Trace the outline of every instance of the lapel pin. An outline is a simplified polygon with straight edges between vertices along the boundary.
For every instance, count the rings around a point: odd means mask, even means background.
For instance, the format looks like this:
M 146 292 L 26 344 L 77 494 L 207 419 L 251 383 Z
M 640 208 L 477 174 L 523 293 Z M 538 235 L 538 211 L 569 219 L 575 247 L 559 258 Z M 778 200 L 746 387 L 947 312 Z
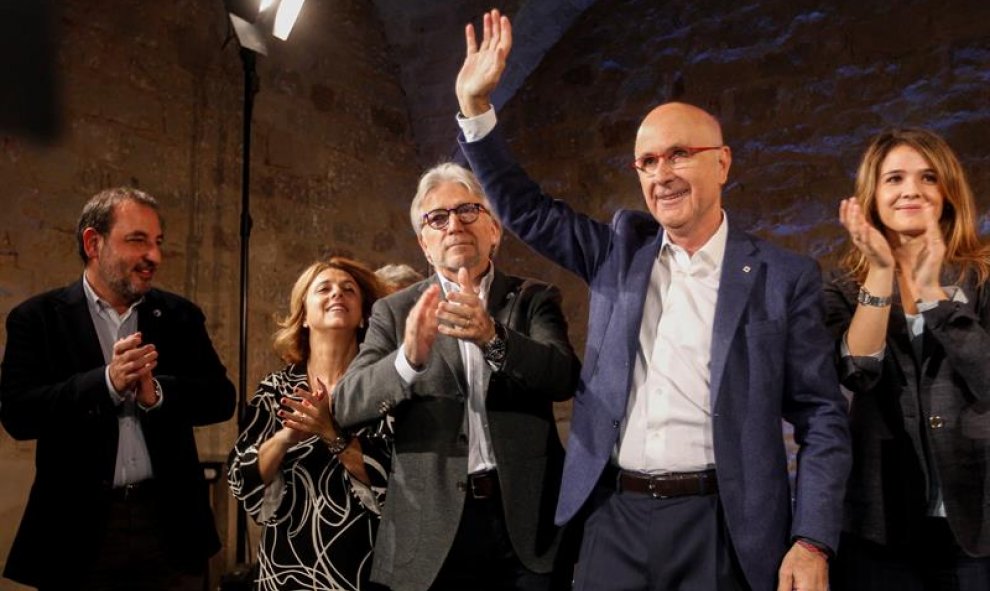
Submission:
M 743 272 L 748 273 L 751 271 L 751 267 L 747 265 L 742 268 Z
M 152 315 L 157 318 L 160 318 L 162 315 L 162 313 L 160 309 L 155 309 L 152 311 Z

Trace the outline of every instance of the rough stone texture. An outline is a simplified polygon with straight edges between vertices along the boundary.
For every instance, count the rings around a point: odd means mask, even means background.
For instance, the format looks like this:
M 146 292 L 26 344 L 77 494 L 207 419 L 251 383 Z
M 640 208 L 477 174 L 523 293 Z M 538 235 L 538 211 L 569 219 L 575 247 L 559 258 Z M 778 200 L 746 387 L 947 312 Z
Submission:
M 520 161 L 545 190 L 598 219 L 608 220 L 618 207 L 644 209 L 635 171 L 630 170 L 636 127 L 653 105 L 680 99 L 707 108 L 721 119 L 734 159 L 724 199 L 730 222 L 792 249 L 812 254 L 830 267 L 844 240 L 837 221 L 837 201 L 851 193 L 855 168 L 869 138 L 886 125 L 926 126 L 943 134 L 962 157 L 983 212 L 990 201 L 990 148 L 986 140 L 990 111 L 990 3 L 974 1 L 950 2 L 837 3 L 829 8 L 817 2 L 777 0 L 766 2 L 599 0 L 580 17 L 502 111 L 500 119 Z M 574 341 L 584 343 L 586 316 L 586 287 L 515 243 L 503 248 L 503 257 L 563 285 Z
M 453 92 L 454 82 L 464 56 L 464 27 L 469 21 L 474 24 L 477 36 L 481 35 L 481 14 L 495 7 L 513 18 L 514 54 L 491 101 L 499 110 L 516 92 L 550 49 L 594 0 L 506 0 L 498 2 L 487 0 L 448 0 L 442 3 L 412 3 L 405 0 L 373 0 L 383 21 L 391 52 L 399 66 L 400 79 L 407 90 L 407 102 L 420 163 L 426 168 L 441 160 L 459 158 L 459 150 L 454 139 L 458 130 L 453 115 L 457 110 L 457 102 Z
M 241 174 L 241 115 L 243 78 L 236 40 L 224 45 L 229 30 L 222 3 L 187 0 L 163 3 L 120 0 L 95 3 L 65 0 L 60 20 L 62 31 L 57 61 L 63 92 L 65 134 L 51 146 L 38 146 L 9 135 L 0 135 L 0 321 L 25 297 L 75 280 L 82 271 L 74 240 L 74 224 L 85 199 L 103 187 L 122 184 L 137 185 L 160 198 L 168 225 L 159 285 L 195 300 L 207 315 L 209 332 L 235 383 L 238 371 L 239 225 Z M 262 375 L 280 364 L 269 347 L 276 313 L 284 313 L 291 285 L 301 268 L 322 255 L 344 252 L 375 265 L 391 262 L 422 263 L 405 214 L 418 171 L 402 93 L 374 7 L 363 0 L 308 2 L 288 43 L 273 42 L 268 57 L 257 60 L 261 88 L 255 108 L 252 154 L 252 209 L 250 323 L 248 382 L 251 391 Z M 14 442 L 4 431 L 0 436 L 0 466 L 4 475 L 0 499 L 0 567 L 5 560 L 32 480 L 33 442 Z M 198 430 L 197 437 L 203 459 L 225 459 L 237 432 L 234 421 Z M 225 492 L 216 496 L 221 517 L 231 515 Z M 232 557 L 230 544 L 214 566 L 218 573 Z M 0 589 L 13 588 L 11 581 L 1 580 Z
M 548 193 L 571 202 L 578 210 L 605 221 L 619 208 L 644 209 L 636 175 L 629 167 L 638 123 L 654 105 L 675 99 L 703 106 L 718 116 L 735 157 L 724 199 L 730 222 L 782 245 L 817 257 L 825 268 L 832 266 L 845 241 L 837 220 L 837 202 L 851 193 L 855 168 L 869 138 L 886 125 L 926 126 L 943 134 L 962 157 L 983 213 L 990 202 L 990 147 L 985 140 L 990 119 L 990 4 L 983 2 L 898 1 L 884 4 L 841 2 L 827 7 L 818 2 L 773 0 L 765 2 L 601 0 L 582 14 L 502 111 L 500 119 L 520 161 Z M 503 247 L 501 256 L 527 272 L 561 285 L 574 344 L 583 351 L 586 334 L 587 290 L 583 283 L 513 240 Z M 569 404 L 557 408 L 562 433 L 566 434 Z M 982 213 L 983 233 L 990 231 L 990 215 Z
M 731 222 L 831 263 L 841 239 L 835 212 L 837 201 L 851 191 L 853 169 L 869 136 L 887 124 L 925 125 L 944 133 L 962 156 L 984 212 L 990 188 L 990 149 L 986 141 L 990 109 L 990 5 L 983 1 L 858 3 L 764 2 L 613 0 L 511 0 L 495 4 L 517 18 L 513 71 L 530 78 L 501 111 L 502 123 L 524 165 L 549 191 L 602 220 L 619 207 L 642 208 L 636 177 L 628 168 L 636 126 L 656 103 L 678 98 L 710 108 L 722 119 L 735 159 L 725 199 Z M 211 334 L 235 381 L 237 373 L 240 170 L 242 74 L 235 43 L 224 45 L 227 28 L 221 2 L 164 2 L 64 0 L 58 65 L 63 91 L 65 137 L 46 148 L 0 133 L 0 320 L 26 296 L 72 281 L 81 272 L 72 235 L 77 214 L 87 196 L 106 186 L 133 183 L 159 196 L 166 210 L 168 236 L 160 284 L 196 300 L 207 314 Z M 256 103 L 253 149 L 249 387 L 278 363 L 268 345 L 276 314 L 283 311 L 291 281 L 310 260 L 330 254 L 349 254 L 373 264 L 407 262 L 424 271 L 421 254 L 408 227 L 407 207 L 418 173 L 453 147 L 453 82 L 463 51 L 462 26 L 491 5 L 473 0 L 439 3 L 389 0 L 324 0 L 307 2 L 289 44 L 273 44 L 269 57 L 259 60 L 261 90 Z M 0 563 L 4 560 L 32 478 L 33 443 L 12 441 L 6 433 L 0 435 Z M 575 346 L 583 350 L 587 310 L 586 288 L 512 239 L 503 247 L 499 264 L 508 271 L 540 277 L 561 284 Z M 198 432 L 204 458 L 223 458 L 236 435 L 233 423 Z M 222 526 L 229 527 L 230 503 L 222 488 L 215 496 Z M 567 428 L 567 406 L 558 408 L 563 433 Z M 232 543 L 214 568 L 230 563 Z M 547 54 L 545 36 L 560 38 Z

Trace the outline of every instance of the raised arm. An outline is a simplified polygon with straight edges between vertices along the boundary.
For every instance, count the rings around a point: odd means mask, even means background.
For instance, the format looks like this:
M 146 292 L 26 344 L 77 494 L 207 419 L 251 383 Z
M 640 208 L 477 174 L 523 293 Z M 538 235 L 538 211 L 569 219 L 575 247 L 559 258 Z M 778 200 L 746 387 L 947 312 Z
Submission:
M 483 15 L 483 36 L 479 45 L 473 25 L 468 23 L 465 28 L 466 44 L 466 57 L 456 80 L 455 89 L 460 107 L 461 114 L 467 117 L 475 117 L 491 109 L 490 98 L 500 79 L 512 46 L 512 29 L 508 17 L 501 15 L 496 8 Z
M 877 298 L 873 302 L 888 300 L 886 305 L 859 304 L 854 313 L 847 332 L 844 336 L 849 354 L 853 356 L 865 356 L 883 353 L 891 307 L 889 301 L 893 291 L 894 273 L 894 259 L 889 245 L 885 237 L 867 221 L 856 198 L 850 198 L 841 202 L 839 213 L 840 221 L 847 231 L 853 244 L 867 259 L 869 268 L 862 287 L 870 297 Z

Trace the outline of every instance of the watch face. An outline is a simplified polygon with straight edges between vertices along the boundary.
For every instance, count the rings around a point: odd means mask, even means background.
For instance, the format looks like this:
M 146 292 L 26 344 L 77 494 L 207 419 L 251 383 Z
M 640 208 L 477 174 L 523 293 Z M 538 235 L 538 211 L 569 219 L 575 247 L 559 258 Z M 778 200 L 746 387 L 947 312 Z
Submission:
M 505 342 L 501 338 L 497 337 L 495 339 L 487 344 L 483 352 L 485 359 L 494 363 L 501 362 L 505 355 Z

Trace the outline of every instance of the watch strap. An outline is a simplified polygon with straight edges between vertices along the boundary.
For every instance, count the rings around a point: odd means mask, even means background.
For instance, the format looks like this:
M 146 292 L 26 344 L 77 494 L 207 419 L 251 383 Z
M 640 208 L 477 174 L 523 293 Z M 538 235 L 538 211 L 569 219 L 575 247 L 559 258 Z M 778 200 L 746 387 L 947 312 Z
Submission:
M 862 305 L 872 307 L 876 307 L 880 308 L 890 306 L 892 301 L 892 296 L 877 296 L 872 294 L 864 287 L 861 286 L 857 297 L 857 302 Z

